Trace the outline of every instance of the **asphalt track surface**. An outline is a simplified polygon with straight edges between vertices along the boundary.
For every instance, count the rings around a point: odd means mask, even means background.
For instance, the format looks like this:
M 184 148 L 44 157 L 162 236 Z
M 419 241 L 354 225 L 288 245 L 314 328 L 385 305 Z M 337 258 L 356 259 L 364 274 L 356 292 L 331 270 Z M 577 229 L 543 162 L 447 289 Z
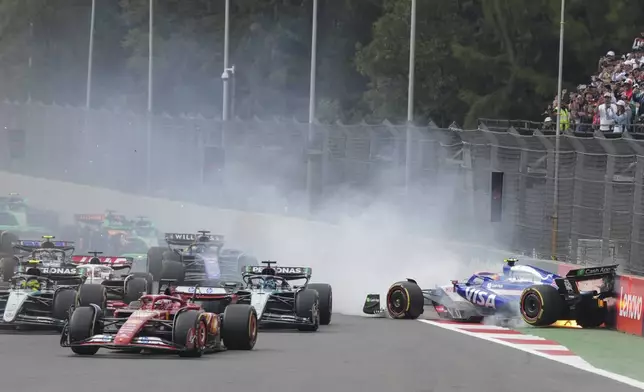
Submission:
M 121 390 L 132 391 L 170 391 L 309 392 L 341 392 L 359 389 L 366 392 L 434 392 L 451 391 L 538 392 L 576 390 L 587 392 L 618 392 L 639 390 L 617 382 L 514 349 L 413 321 L 399 321 L 334 315 L 332 324 L 316 333 L 303 333 L 295 331 L 261 331 L 255 350 L 243 352 L 227 351 L 192 360 L 164 355 L 116 354 L 104 349 L 92 357 L 78 357 L 59 345 L 58 335 L 30 333 L 1 333 L 0 392 L 66 391 L 79 390 L 97 392 Z

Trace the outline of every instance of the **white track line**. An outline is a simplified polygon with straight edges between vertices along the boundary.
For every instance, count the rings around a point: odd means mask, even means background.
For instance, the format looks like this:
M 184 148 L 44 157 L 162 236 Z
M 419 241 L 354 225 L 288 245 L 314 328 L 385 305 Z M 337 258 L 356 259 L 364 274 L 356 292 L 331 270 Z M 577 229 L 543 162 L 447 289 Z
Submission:
M 461 328 L 483 329 L 480 328 L 454 324 L 441 323 L 424 319 L 419 319 L 418 321 L 434 326 L 489 341 L 526 352 L 551 360 L 558 362 L 589 372 L 644 390 L 644 382 L 639 381 L 628 377 L 601 369 L 595 367 L 579 357 L 557 356 L 550 355 L 537 351 L 530 345 L 519 345 L 496 339 L 499 337 L 510 338 L 516 338 L 522 335 L 516 334 L 503 334 L 503 336 L 493 334 L 472 332 L 464 330 Z M 547 348 L 552 350 L 552 347 Z

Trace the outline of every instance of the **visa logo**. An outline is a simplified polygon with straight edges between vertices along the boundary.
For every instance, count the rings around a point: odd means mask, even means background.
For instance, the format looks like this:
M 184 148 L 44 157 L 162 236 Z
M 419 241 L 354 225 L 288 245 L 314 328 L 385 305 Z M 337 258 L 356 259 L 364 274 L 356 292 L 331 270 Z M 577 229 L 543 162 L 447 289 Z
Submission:
M 465 296 L 466 300 L 476 305 L 491 308 L 496 308 L 495 303 L 496 295 L 487 292 L 476 288 L 468 287 L 466 289 Z

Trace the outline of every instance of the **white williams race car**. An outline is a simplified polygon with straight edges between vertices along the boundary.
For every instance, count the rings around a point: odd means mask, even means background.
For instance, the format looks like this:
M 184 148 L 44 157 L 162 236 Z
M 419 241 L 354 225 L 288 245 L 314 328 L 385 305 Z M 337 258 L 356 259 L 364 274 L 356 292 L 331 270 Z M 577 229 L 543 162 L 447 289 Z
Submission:
M 245 287 L 236 291 L 237 303 L 252 305 L 256 311 L 260 325 L 282 325 L 295 326 L 302 331 L 317 331 L 320 325 L 327 325 L 331 322 L 332 304 L 332 290 L 330 285 L 321 283 L 310 284 L 311 268 L 299 267 L 270 267 L 275 262 L 263 261 L 266 267 L 256 266 L 247 266 L 241 271 Z M 301 286 L 292 286 L 289 282 L 293 280 L 305 280 Z

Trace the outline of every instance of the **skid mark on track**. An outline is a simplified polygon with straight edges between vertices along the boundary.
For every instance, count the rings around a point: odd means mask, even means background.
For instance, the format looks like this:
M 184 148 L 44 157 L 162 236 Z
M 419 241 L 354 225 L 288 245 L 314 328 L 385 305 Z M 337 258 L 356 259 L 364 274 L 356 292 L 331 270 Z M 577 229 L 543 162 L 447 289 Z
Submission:
M 644 382 L 639 381 L 628 377 L 601 369 L 595 367 L 574 353 L 564 346 L 554 341 L 542 337 L 524 334 L 518 331 L 503 327 L 490 325 L 460 323 L 436 320 L 432 320 L 420 319 L 419 321 L 427 324 L 510 347 L 583 370 L 603 376 L 628 385 L 644 390 Z

